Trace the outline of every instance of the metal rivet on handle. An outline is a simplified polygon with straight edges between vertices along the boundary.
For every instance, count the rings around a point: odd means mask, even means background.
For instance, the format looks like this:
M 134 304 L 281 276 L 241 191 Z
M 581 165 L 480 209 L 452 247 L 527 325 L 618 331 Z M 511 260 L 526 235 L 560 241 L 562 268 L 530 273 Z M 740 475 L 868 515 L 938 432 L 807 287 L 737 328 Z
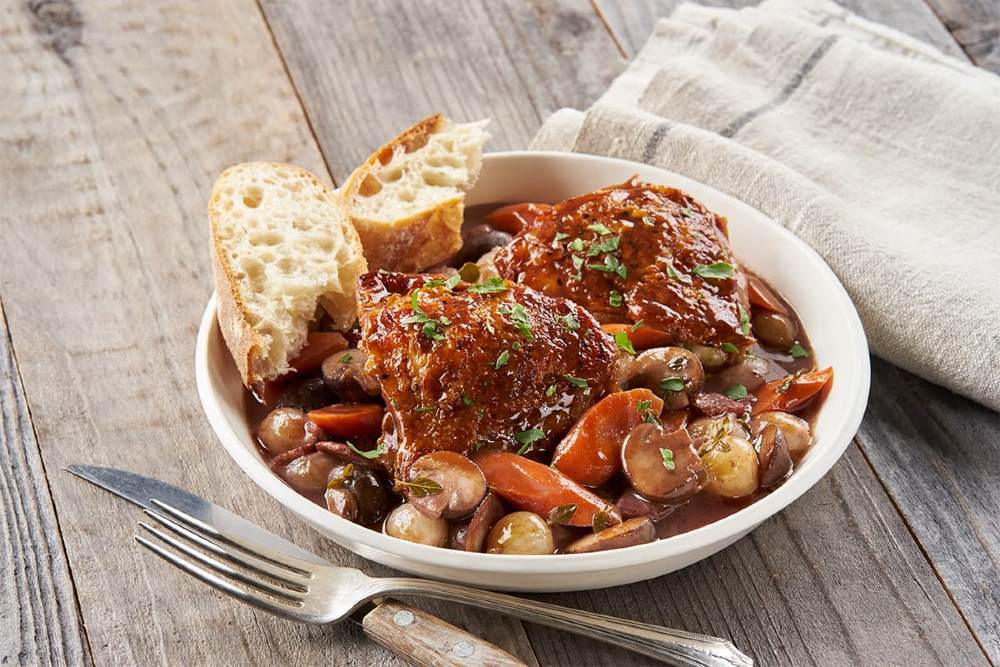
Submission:
M 398 626 L 403 627 L 409 626 L 415 621 L 415 617 L 413 613 L 407 610 L 400 610 L 393 615 L 393 623 Z
M 475 653 L 475 646 L 469 642 L 465 641 L 460 641 L 454 645 L 451 652 L 457 657 L 462 658 L 467 658 L 471 656 Z

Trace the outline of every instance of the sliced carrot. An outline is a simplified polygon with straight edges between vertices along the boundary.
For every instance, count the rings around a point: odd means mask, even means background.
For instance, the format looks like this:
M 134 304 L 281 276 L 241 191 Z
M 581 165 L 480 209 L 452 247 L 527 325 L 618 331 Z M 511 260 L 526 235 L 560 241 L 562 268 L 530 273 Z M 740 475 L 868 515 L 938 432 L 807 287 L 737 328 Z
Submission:
M 751 304 L 786 316 L 790 315 L 788 309 L 780 298 L 761 280 L 755 276 L 748 276 L 748 295 Z
M 834 373 L 832 367 L 821 370 L 816 370 L 783 378 L 766 383 L 755 392 L 756 399 L 751 412 L 756 414 L 768 411 L 783 411 L 790 412 L 803 408 L 833 379 Z
M 552 465 L 573 480 L 586 486 L 596 487 L 610 479 L 621 467 L 620 453 L 622 444 L 633 428 L 645 421 L 647 412 L 659 418 L 664 402 L 647 388 L 639 388 L 610 394 L 587 410 L 555 449 Z
M 383 407 L 375 404 L 333 404 L 332 405 L 312 411 L 307 414 L 308 418 L 319 426 L 328 436 L 343 438 L 355 438 L 365 436 L 377 436 L 381 434 L 381 427 L 383 416 Z
M 538 203 L 519 203 L 502 207 L 493 211 L 485 217 L 484 222 L 499 230 L 515 235 L 526 226 L 531 224 L 540 214 L 552 208 L 550 205 Z
M 576 509 L 565 523 L 571 526 L 589 527 L 593 525 L 595 515 L 604 511 L 611 523 L 620 523 L 620 516 L 613 506 L 601 498 L 580 486 L 557 470 L 546 465 L 512 453 L 489 450 L 481 450 L 472 458 L 482 471 L 491 489 L 519 509 L 533 512 L 544 518 L 548 518 L 553 509 L 575 504 Z
M 638 327 L 634 327 L 634 325 L 613 323 L 603 325 L 604 331 L 613 337 L 618 333 L 623 331 L 627 333 L 632 343 L 633 347 L 637 350 L 643 350 L 658 347 L 668 346 L 673 342 L 671 337 L 664 331 L 654 328 L 642 325 Z
M 289 361 L 290 366 L 300 373 L 312 371 L 318 369 L 326 358 L 349 347 L 347 339 L 340 332 L 313 332 L 308 334 L 307 343 L 295 358 Z

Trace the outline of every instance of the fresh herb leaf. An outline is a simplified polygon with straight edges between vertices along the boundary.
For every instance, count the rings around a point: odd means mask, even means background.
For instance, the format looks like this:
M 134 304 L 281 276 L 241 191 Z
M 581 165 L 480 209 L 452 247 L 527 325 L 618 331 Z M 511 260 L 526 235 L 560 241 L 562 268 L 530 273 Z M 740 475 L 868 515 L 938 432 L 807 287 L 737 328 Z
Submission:
M 352 356 L 350 353 L 346 353 L 340 357 L 340 362 L 343 364 L 347 364 L 351 362 L 352 360 Z
M 655 226 L 655 223 L 653 219 L 649 216 L 643 216 L 642 219 L 643 224 L 644 224 L 651 227 Z
M 569 237 L 569 234 L 562 232 L 557 232 L 554 239 L 557 242 L 564 240 Z
M 643 421 L 646 423 L 660 425 L 662 424 L 661 420 L 650 410 L 648 410 L 643 413 Z
M 522 445 L 516 453 L 520 455 L 528 451 L 533 443 L 544 438 L 546 434 L 541 429 L 533 428 L 526 431 L 519 432 L 514 435 L 517 441 Z
M 633 324 L 630 331 L 634 332 L 638 330 L 643 324 L 644 320 L 640 319 L 640 320 Z
M 668 277 L 674 280 L 677 280 L 685 284 L 691 284 L 692 280 L 689 275 L 678 272 L 674 266 L 672 261 L 667 262 L 667 269 Z
M 444 340 L 447 337 L 438 330 L 438 322 L 429 318 L 428 320 L 423 323 L 422 333 L 429 338 L 436 341 Z
M 664 391 L 677 392 L 683 391 L 684 387 L 684 382 L 683 378 L 668 378 L 663 380 L 659 384 L 659 388 Z
M 469 287 L 467 291 L 476 294 L 484 294 L 504 292 L 507 289 L 502 279 L 496 276 L 492 276 L 481 282 Z
M 571 331 L 575 331 L 580 329 L 580 322 L 575 316 L 571 314 L 567 314 L 559 318 L 567 329 Z
M 354 467 L 353 463 L 349 463 L 341 469 L 339 474 L 335 476 L 331 476 L 327 484 L 327 489 L 336 488 L 346 483 L 351 478 Z
M 462 402 L 465 407 L 470 407 L 474 405 L 474 401 L 470 397 L 463 393 L 461 397 Z
M 725 342 L 721 345 L 721 349 L 725 352 L 730 353 L 738 353 L 739 351 L 737 347 L 733 344 L 729 342 Z
M 589 388 L 589 384 L 587 380 L 582 378 L 579 378 L 569 374 L 565 374 L 563 377 L 571 384 L 576 387 L 581 388 Z
M 731 264 L 724 262 L 717 262 L 706 265 L 704 264 L 695 266 L 692 270 L 693 273 L 703 278 L 710 279 L 714 279 L 729 278 L 733 276 L 734 269 Z
M 548 386 L 545 392 L 546 397 L 551 397 L 555 395 L 556 391 L 556 385 L 553 384 Z
M 432 406 L 418 406 L 413 408 L 413 412 L 419 414 L 423 414 L 433 412 L 436 408 Z
M 675 470 L 676 466 L 674 459 L 673 452 L 668 448 L 660 448 L 659 450 L 661 455 L 663 464 L 666 469 L 671 471 Z
M 600 510 L 594 514 L 592 521 L 592 528 L 595 533 L 598 533 L 613 525 L 609 512 L 605 510 Z
M 746 336 L 750 334 L 750 320 L 749 316 L 743 308 L 742 305 L 738 305 L 738 309 L 739 317 L 740 327 L 742 334 Z
M 570 249 L 575 252 L 580 252 L 584 250 L 584 242 L 581 238 L 577 237 L 569 245 Z
M 583 265 L 585 261 L 583 257 L 575 254 L 572 258 L 572 263 L 575 269 L 580 270 Z
M 587 264 L 587 268 L 609 273 L 615 273 L 622 278 L 627 278 L 627 267 L 625 267 L 615 255 L 606 255 L 603 264 Z
M 689 207 L 685 207 L 681 209 L 682 213 L 687 216 L 693 215 L 693 211 L 694 210 Z
M 605 235 L 613 233 L 607 226 L 601 223 L 594 223 L 587 226 L 587 229 L 596 233 L 600 235 Z
M 726 388 L 723 392 L 726 396 L 734 400 L 740 400 L 748 396 L 748 389 L 743 385 L 738 383 Z
M 496 333 L 495 329 L 492 323 L 489 319 L 484 319 L 484 326 L 490 335 L 495 335 Z
M 805 349 L 802 345 L 797 342 L 791 346 L 788 352 L 793 358 L 805 358 L 811 355 L 810 354 L 809 351 Z
M 619 248 L 621 237 L 619 236 L 612 236 L 590 246 L 587 253 L 587 257 L 592 257 L 599 254 L 617 251 Z
M 366 451 L 359 450 L 354 444 L 347 440 L 346 443 L 351 450 L 364 458 L 371 460 L 376 458 L 384 453 L 384 445 L 380 440 L 374 450 Z
M 506 365 L 509 360 L 510 354 L 508 350 L 504 350 L 497 358 L 494 365 L 495 369 L 499 369 Z
M 637 412 L 641 414 L 646 412 L 650 410 L 652 405 L 652 400 L 640 400 L 637 404 Z
M 436 279 L 431 279 L 424 282 L 423 286 L 428 288 L 444 286 L 446 280 L 438 278 L 434 278 Z
M 460 275 L 456 273 L 447 279 L 444 284 L 444 287 L 449 290 L 453 289 L 462 279 Z
M 534 339 L 531 329 L 530 322 L 527 313 L 524 308 L 520 303 L 515 303 L 509 312 L 511 321 L 521 334 L 525 336 L 529 341 Z
M 572 503 L 554 507 L 550 512 L 548 518 L 548 523 L 551 525 L 559 525 L 566 524 L 573 516 L 577 510 L 577 505 Z
M 516 342 L 512 345 L 512 349 L 516 351 L 520 351 L 522 348 L 522 346 L 520 342 Z
M 621 293 L 617 291 L 612 290 L 609 295 L 609 304 L 613 307 L 620 307 L 623 302 L 623 297 Z
M 442 486 L 437 482 L 427 477 L 421 477 L 401 484 L 409 488 L 409 495 L 416 497 L 435 495 L 439 493 L 443 490 Z
M 614 337 L 615 342 L 620 349 L 631 355 L 635 355 L 636 353 L 627 331 L 617 331 Z

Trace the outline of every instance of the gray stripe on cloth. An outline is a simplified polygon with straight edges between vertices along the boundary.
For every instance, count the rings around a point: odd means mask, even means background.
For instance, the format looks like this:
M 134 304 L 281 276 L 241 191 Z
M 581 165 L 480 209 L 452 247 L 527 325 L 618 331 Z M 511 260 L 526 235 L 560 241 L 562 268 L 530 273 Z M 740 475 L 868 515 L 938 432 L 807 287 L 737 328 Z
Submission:
M 761 115 L 773 110 L 789 99 L 794 92 L 800 87 L 804 79 L 816 66 L 839 38 L 837 35 L 831 34 L 824 38 L 795 73 L 791 79 L 776 97 L 764 104 L 741 115 L 733 121 L 719 133 L 723 137 L 732 138 L 736 133 L 750 122 Z

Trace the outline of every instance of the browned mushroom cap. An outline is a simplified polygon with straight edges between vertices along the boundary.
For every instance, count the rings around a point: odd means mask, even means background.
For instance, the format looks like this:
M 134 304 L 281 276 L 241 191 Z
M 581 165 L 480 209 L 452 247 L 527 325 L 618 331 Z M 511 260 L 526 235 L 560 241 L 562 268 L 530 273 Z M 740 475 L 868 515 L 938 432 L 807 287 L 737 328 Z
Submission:
M 757 451 L 759 462 L 759 484 L 761 488 L 770 488 L 779 484 L 791 473 L 793 465 L 791 456 L 785 438 L 781 429 L 773 425 L 767 425 L 761 432 Z
M 704 370 L 697 356 L 688 350 L 678 347 L 666 347 L 647 350 L 617 367 L 618 380 L 623 389 L 646 387 L 664 400 L 664 410 L 673 410 L 687 407 L 690 398 L 698 392 L 704 383 Z
M 469 520 L 458 524 L 453 524 L 450 539 L 450 548 L 473 552 L 482 552 L 488 535 L 493 526 L 505 513 L 504 505 L 497 495 L 489 492 Z
M 363 402 L 368 401 L 373 397 L 380 395 L 380 386 L 377 380 L 364 372 L 366 356 L 360 349 L 348 349 L 328 357 L 322 364 L 322 375 L 326 386 L 337 395 L 342 402 Z
M 707 482 L 707 473 L 687 431 L 682 429 L 668 433 L 658 424 L 640 424 L 631 431 L 622 448 L 623 469 L 634 489 L 648 499 L 663 502 L 678 502 L 689 498 L 701 490 Z
M 476 509 L 487 493 L 486 481 L 478 466 L 462 454 L 449 451 L 437 451 L 423 456 L 416 460 L 410 468 L 404 490 L 410 503 L 431 518 L 457 519 L 467 515 Z
M 588 535 L 570 544 L 566 549 L 566 553 L 587 553 L 628 547 L 651 542 L 656 538 L 654 525 L 650 519 L 646 517 L 633 518 L 594 534 Z

